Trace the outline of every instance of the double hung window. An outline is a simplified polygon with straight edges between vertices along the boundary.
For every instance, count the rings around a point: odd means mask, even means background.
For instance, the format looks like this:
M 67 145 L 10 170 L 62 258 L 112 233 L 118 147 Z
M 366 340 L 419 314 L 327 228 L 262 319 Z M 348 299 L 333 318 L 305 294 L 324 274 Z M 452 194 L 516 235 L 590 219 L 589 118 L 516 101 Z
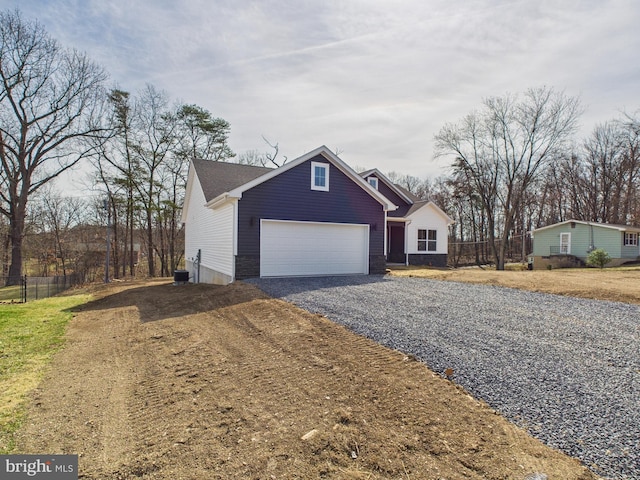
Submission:
M 316 162 L 311 162 L 311 189 L 321 191 L 329 191 L 329 164 Z
M 638 233 L 632 232 L 625 232 L 624 235 L 624 245 L 627 246 L 638 246 Z
M 429 229 L 418 229 L 418 251 L 437 251 L 437 231 Z

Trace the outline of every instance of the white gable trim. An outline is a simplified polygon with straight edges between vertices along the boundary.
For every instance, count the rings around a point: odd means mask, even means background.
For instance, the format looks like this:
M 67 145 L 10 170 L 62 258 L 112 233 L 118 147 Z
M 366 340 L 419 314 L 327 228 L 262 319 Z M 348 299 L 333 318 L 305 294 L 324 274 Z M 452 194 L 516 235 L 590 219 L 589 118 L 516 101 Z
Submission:
M 206 203 L 206 207 L 213 209 L 216 209 L 230 202 L 237 201 L 240 197 L 235 197 L 230 195 L 228 191 L 224 193 L 219 195 L 213 199 Z
M 366 179 L 368 177 L 374 174 L 381 180 L 392 190 L 399 196 L 409 204 L 413 204 L 415 202 L 406 195 L 406 194 L 396 187 L 394 183 L 383 174 L 376 168 L 364 172 L 360 173 L 360 176 Z
M 389 218 L 389 220 L 398 221 L 407 221 L 412 219 L 416 214 L 422 210 L 427 207 L 432 208 L 437 214 L 443 218 L 448 225 L 454 224 L 456 222 L 450 217 L 440 208 L 432 201 L 428 201 L 405 218 L 395 217 Z
M 222 194 L 207 203 L 208 208 L 216 208 L 233 199 L 241 199 L 244 192 L 285 172 L 319 155 L 321 155 L 364 190 L 384 207 L 385 211 L 392 211 L 398 208 L 385 197 L 372 187 L 345 163 L 325 146 L 321 146 L 288 163 L 230 191 Z
M 548 229 L 557 227 L 563 225 L 567 225 L 573 223 L 590 226 L 594 226 L 611 229 L 623 232 L 640 232 L 640 227 L 619 225 L 608 224 L 596 222 L 583 221 L 579 220 L 568 220 L 566 221 L 557 223 L 538 228 L 532 230 L 532 233 Z
M 180 221 L 183 225 L 186 221 L 186 216 L 189 206 L 189 201 L 191 196 L 191 192 L 193 188 L 193 183 L 197 177 L 195 171 L 192 160 L 190 162 L 188 173 L 188 177 L 186 186 L 185 197 L 181 213 L 181 217 Z

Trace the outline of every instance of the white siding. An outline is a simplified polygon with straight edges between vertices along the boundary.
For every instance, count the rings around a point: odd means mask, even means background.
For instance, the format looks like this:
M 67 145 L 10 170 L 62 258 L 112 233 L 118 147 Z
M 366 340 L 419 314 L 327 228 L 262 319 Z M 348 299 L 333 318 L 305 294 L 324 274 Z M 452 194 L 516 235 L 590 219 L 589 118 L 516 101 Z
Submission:
M 213 210 L 209 210 L 212 214 L 212 219 L 210 235 L 207 241 L 210 246 L 207 250 L 206 260 L 203 252 L 202 263 L 222 273 L 233 276 L 233 224 L 234 206 L 231 202 Z
M 188 209 L 185 220 L 185 260 L 192 261 L 196 258 L 198 250 L 201 249 L 201 267 L 233 277 L 234 273 L 234 239 L 233 232 L 235 208 L 233 203 L 226 204 L 215 210 L 205 207 L 205 196 L 195 174 L 193 180 L 188 191 L 189 198 L 187 200 Z
M 406 230 L 407 254 L 448 254 L 448 227 L 447 220 L 434 208 L 430 205 L 426 205 L 412 214 L 409 218 L 411 221 Z M 418 251 L 418 229 L 436 230 L 436 251 Z
M 207 210 L 204 206 L 205 202 L 205 197 L 195 174 L 191 173 L 194 178 L 189 178 L 190 184 L 187 192 L 188 198 L 185 199 L 185 205 L 188 205 L 188 209 L 185 213 L 183 219 L 185 223 L 185 260 L 191 260 L 195 259 L 198 249 L 203 247 L 202 237 L 201 233 L 205 228 L 203 223 L 210 223 L 210 215 L 207 214 Z

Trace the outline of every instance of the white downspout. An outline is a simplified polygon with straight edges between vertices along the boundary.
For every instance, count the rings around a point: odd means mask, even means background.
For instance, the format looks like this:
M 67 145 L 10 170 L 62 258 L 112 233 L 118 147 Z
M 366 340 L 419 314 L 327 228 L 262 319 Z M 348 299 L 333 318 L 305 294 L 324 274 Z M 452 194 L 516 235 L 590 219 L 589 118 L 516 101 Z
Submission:
M 385 264 L 388 254 L 388 238 L 387 238 L 389 233 L 388 226 L 388 213 L 386 209 L 384 211 L 384 233 L 383 248 L 383 252 L 385 259 Z
M 236 259 L 238 248 L 238 210 L 238 199 L 232 202 L 232 257 L 231 261 L 232 271 L 232 282 L 235 282 L 236 268 Z
M 407 220 L 406 222 L 405 220 L 405 243 L 404 247 L 405 253 L 405 266 L 409 266 L 408 253 L 408 227 L 411 223 L 411 220 Z

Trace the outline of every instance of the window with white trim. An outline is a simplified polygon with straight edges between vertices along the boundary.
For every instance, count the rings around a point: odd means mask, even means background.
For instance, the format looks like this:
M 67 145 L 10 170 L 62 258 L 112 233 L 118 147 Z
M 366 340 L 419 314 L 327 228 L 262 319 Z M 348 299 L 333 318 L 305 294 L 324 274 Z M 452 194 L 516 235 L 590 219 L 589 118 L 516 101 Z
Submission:
M 627 246 L 638 246 L 638 233 L 632 232 L 625 232 L 624 235 L 624 245 Z
M 316 162 L 311 162 L 311 189 L 314 190 L 325 191 L 329 191 L 329 164 Z
M 368 182 L 371 186 L 377 190 L 378 188 L 378 178 L 372 176 L 367 178 Z
M 417 251 L 436 251 L 437 247 L 437 231 L 429 229 L 418 229 L 418 240 Z

